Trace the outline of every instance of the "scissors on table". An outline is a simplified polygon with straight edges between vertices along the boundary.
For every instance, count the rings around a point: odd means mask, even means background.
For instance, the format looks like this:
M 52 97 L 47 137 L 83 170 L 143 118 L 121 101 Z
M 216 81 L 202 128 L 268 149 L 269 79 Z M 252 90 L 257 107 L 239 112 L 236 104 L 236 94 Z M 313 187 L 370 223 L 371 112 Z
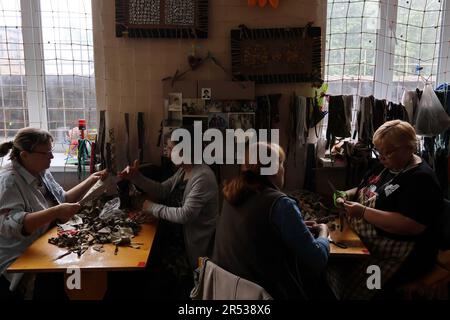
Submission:
M 340 248 L 345 249 L 346 249 L 349 247 L 343 243 L 334 241 L 329 234 L 328 238 L 329 242 L 335 245 Z

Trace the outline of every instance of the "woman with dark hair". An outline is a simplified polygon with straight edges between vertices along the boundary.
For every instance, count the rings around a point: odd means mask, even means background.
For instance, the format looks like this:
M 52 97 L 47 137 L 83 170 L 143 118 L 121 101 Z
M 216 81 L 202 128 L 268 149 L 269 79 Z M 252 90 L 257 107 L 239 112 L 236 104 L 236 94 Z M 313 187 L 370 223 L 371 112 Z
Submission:
M 324 269 L 328 261 L 329 251 L 328 230 L 326 225 L 304 221 L 296 201 L 289 197 L 280 190 L 284 183 L 284 168 L 285 154 L 282 148 L 276 144 L 259 143 L 252 146 L 247 154 L 247 161 L 238 177 L 226 183 L 223 189 L 224 197 L 224 205 L 218 221 L 214 253 L 212 259 L 217 265 L 234 274 L 260 285 L 275 299 L 307 299 L 299 274 L 300 269 L 319 272 Z M 249 154 L 257 152 L 256 146 L 279 156 L 275 157 L 279 162 L 277 173 L 269 176 L 262 175 L 261 170 L 264 166 L 258 161 L 254 164 L 250 164 L 248 160 Z M 317 235 L 316 239 L 313 234 Z
M 48 169 L 53 158 L 52 147 L 53 138 L 47 131 L 29 127 L 19 130 L 13 141 L 0 144 L 0 157 L 4 157 L 10 152 L 11 165 L 0 171 L 0 295 L 6 297 L 14 295 L 10 291 L 14 291 L 19 285 L 22 274 L 8 275 L 4 272 L 8 266 L 22 254 L 36 239 L 46 232 L 51 223 L 57 221 L 67 221 L 80 209 L 80 205 L 77 203 L 95 182 L 107 175 L 105 171 L 97 172 L 67 192 L 56 182 Z
M 157 248 L 162 256 L 162 268 L 171 272 L 174 281 L 179 282 L 174 286 L 179 286 L 179 292 L 175 293 L 175 298 L 189 298 L 189 293 L 193 286 L 193 272 L 197 267 L 199 257 L 210 256 L 212 252 L 218 212 L 218 187 L 215 175 L 207 164 L 193 164 L 194 154 L 193 131 L 191 127 L 176 130 L 186 130 L 191 139 L 190 161 L 182 161 L 174 175 L 165 181 L 161 183 L 145 177 L 139 172 L 139 164 L 137 159 L 132 166 L 128 166 L 118 175 L 122 178 L 129 180 L 147 194 L 151 200 L 144 202 L 143 210 L 161 220 L 158 226 L 158 232 L 159 246 L 166 249 Z M 176 161 L 173 157 L 172 150 L 176 145 L 168 136 L 164 138 L 168 140 L 168 151 L 172 161 Z

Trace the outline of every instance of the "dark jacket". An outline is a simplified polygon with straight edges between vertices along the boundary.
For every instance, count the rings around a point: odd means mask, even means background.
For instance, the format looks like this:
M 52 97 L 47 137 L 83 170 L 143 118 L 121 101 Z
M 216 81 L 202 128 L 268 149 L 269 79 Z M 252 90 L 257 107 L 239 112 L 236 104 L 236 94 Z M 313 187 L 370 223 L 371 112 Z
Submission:
M 271 214 L 274 203 L 280 198 L 286 195 L 274 187 L 268 186 L 259 193 L 254 194 L 240 206 L 232 206 L 225 200 L 222 211 L 218 221 L 214 253 L 212 261 L 224 269 L 236 275 L 258 284 L 264 288 L 274 299 L 305 299 L 305 295 L 301 286 L 298 272 L 296 259 L 283 242 L 281 236 L 272 221 Z

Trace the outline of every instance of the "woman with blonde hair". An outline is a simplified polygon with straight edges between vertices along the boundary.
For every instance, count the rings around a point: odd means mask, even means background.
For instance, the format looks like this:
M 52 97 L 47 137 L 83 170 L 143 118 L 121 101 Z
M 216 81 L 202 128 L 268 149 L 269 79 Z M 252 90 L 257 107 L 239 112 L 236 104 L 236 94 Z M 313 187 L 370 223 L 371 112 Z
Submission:
M 246 161 L 239 176 L 226 183 L 223 189 L 224 203 L 222 211 L 218 220 L 214 253 L 212 259 L 217 265 L 234 274 L 260 285 L 275 299 L 307 299 L 299 273 L 299 266 L 317 272 L 324 269 L 327 263 L 329 252 L 328 230 L 326 225 L 303 221 L 299 207 L 295 200 L 289 197 L 280 190 L 284 183 L 284 169 L 285 153 L 278 144 L 261 142 L 256 145 L 250 146 Z M 278 162 L 278 169 L 274 175 L 263 175 L 261 170 L 271 164 L 262 165 L 260 159 L 253 163 L 249 163 L 249 154 L 255 154 L 260 147 L 267 153 L 276 153 Z M 311 232 L 315 233 L 319 237 L 315 238 Z
M 369 172 L 357 188 L 346 191 L 344 196 L 336 201 L 342 204 L 353 228 L 370 251 L 370 258 L 363 263 L 353 265 L 337 274 L 332 272 L 330 279 L 339 280 L 334 282 L 335 293 L 342 299 L 371 299 L 378 290 L 369 290 L 366 285 L 367 277 L 366 269 L 370 265 L 377 265 L 381 271 L 381 288 L 397 287 L 427 272 L 434 264 L 436 252 L 432 237 L 431 226 L 442 207 L 443 195 L 436 177 L 430 167 L 415 153 L 418 143 L 415 130 L 407 121 L 394 120 L 385 123 L 377 129 L 373 137 L 374 151 L 381 165 Z

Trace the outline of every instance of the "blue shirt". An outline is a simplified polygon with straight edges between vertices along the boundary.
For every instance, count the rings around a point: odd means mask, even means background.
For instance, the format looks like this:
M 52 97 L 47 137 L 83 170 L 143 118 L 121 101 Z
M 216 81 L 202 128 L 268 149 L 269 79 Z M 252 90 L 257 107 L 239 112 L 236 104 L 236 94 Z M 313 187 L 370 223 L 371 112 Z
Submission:
M 304 222 L 299 208 L 294 200 L 287 197 L 281 197 L 274 205 L 272 213 L 272 220 L 273 222 L 280 232 L 284 242 L 296 255 L 300 260 L 300 264 L 310 270 L 319 271 L 324 269 L 327 264 L 330 249 L 329 246 L 329 241 L 327 238 L 319 237 L 315 239 Z
M 0 171 L 0 275 L 2 275 L 9 265 L 16 259 L 40 236 L 48 229 L 48 225 L 42 227 L 28 235 L 23 235 L 23 221 L 25 216 L 29 213 L 48 209 L 49 205 L 47 200 L 38 187 L 39 179 L 26 170 L 18 161 L 13 161 L 9 166 Z M 41 178 L 47 189 L 54 197 L 57 202 L 61 203 L 65 201 L 65 192 L 61 186 L 56 182 L 50 172 L 47 170 L 40 174 Z

